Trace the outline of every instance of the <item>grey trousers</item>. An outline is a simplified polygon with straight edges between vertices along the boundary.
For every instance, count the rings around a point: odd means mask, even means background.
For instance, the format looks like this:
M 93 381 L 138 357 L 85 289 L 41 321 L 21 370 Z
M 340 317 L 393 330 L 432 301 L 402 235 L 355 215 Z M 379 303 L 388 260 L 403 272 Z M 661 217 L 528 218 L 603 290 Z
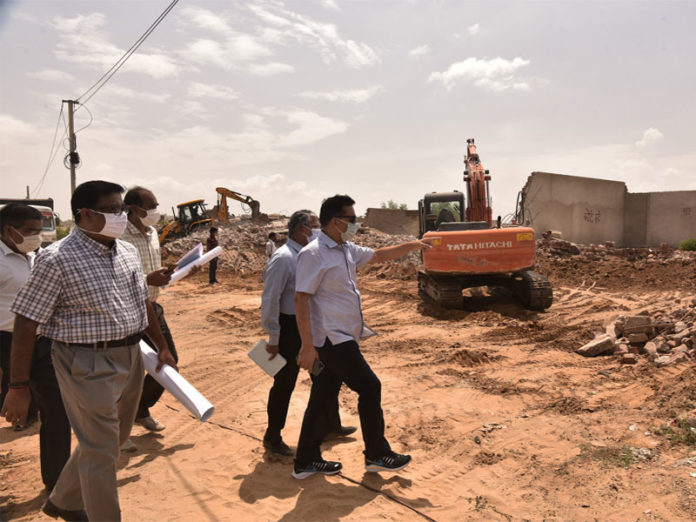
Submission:
M 54 341 L 52 347 L 52 355 L 56 375 L 67 414 L 78 443 L 60 475 L 50 498 L 51 502 L 60 508 L 70 510 L 85 510 L 90 520 L 99 521 L 121 520 L 121 516 L 117 490 L 116 467 L 121 445 L 128 439 L 135 417 L 144 376 L 144 371 L 139 345 L 104 349 L 77 347 Z

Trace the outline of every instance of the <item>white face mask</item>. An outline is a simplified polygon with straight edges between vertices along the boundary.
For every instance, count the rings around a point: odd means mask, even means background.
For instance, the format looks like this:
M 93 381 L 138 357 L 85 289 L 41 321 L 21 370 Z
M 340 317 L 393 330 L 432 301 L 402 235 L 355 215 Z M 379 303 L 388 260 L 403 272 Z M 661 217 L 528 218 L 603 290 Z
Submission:
M 313 241 L 313 240 L 318 238 L 321 234 L 321 229 L 319 228 L 315 228 L 311 229 L 312 232 L 310 237 L 308 239 L 309 242 Z
M 42 240 L 40 233 L 28 236 L 23 236 L 19 231 L 15 229 L 19 236 L 23 238 L 21 242 L 15 242 L 16 248 L 22 253 L 26 254 L 37 250 L 41 246 Z
M 126 228 L 128 221 L 128 215 L 123 211 L 119 216 L 112 213 L 104 213 L 93 210 L 91 211 L 103 215 L 105 218 L 105 223 L 103 228 L 97 233 L 104 236 L 116 239 L 122 236 Z
M 347 226 L 346 231 L 341 233 L 341 238 L 344 242 L 351 241 L 356 235 L 359 228 L 359 223 L 354 223 L 346 222 Z
M 157 209 L 152 209 L 147 211 L 147 216 L 140 218 L 142 224 L 146 227 L 150 227 L 156 225 L 159 220 L 160 215 Z

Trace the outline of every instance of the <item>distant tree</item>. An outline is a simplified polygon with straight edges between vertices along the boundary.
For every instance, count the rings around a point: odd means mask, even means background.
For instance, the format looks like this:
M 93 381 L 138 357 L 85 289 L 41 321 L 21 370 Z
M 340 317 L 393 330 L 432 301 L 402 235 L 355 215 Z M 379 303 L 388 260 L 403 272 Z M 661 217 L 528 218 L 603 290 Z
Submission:
M 398 204 L 393 200 L 390 199 L 388 202 L 382 202 L 380 208 L 384 209 L 399 210 L 408 210 L 408 205 L 405 203 Z

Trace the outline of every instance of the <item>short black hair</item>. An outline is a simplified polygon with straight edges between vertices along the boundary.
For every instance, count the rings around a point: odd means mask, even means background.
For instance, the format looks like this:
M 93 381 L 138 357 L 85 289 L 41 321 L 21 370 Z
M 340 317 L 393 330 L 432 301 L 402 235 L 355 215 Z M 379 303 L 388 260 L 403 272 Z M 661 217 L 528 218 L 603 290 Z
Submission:
M 9 226 L 18 228 L 24 225 L 27 220 L 36 220 L 43 221 L 43 214 L 37 209 L 24 203 L 14 202 L 6 205 L 0 211 L 0 227 Z
M 333 218 L 342 215 L 343 207 L 355 205 L 355 201 L 348 195 L 336 195 L 324 200 L 321 206 L 319 219 L 322 227 L 327 226 Z
M 101 197 L 117 193 L 121 194 L 125 191 L 121 185 L 105 181 L 95 180 L 83 183 L 77 186 L 71 198 L 71 208 L 75 223 L 79 223 L 80 219 L 79 210 L 83 208 L 93 208 L 97 203 Z
M 275 232 L 271 232 L 268 234 L 268 238 L 272 240 L 276 237 L 276 233 Z
M 310 219 L 314 214 L 311 210 L 298 210 L 293 213 L 290 218 L 288 224 L 288 237 L 291 237 L 295 232 L 298 226 L 303 225 L 308 226 Z
M 211 227 L 210 230 L 211 233 L 216 233 L 218 232 L 218 228 L 214 227 Z
M 142 192 L 153 192 L 146 188 L 140 186 L 136 186 L 129 189 L 126 193 L 124 197 L 124 205 L 128 206 L 131 205 L 135 205 L 142 208 L 143 201 L 142 200 Z

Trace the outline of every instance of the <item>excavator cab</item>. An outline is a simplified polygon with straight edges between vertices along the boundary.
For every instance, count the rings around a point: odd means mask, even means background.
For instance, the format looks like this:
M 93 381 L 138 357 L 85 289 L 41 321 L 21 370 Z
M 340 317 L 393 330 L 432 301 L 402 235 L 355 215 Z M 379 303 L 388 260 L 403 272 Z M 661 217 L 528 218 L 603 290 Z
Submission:
M 159 239 L 160 245 L 166 241 L 187 235 L 194 230 L 202 226 L 210 226 L 213 222 L 208 216 L 207 210 L 203 199 L 198 199 L 179 204 L 176 210 L 172 207 L 172 212 L 174 220 L 165 226 L 160 233 Z

